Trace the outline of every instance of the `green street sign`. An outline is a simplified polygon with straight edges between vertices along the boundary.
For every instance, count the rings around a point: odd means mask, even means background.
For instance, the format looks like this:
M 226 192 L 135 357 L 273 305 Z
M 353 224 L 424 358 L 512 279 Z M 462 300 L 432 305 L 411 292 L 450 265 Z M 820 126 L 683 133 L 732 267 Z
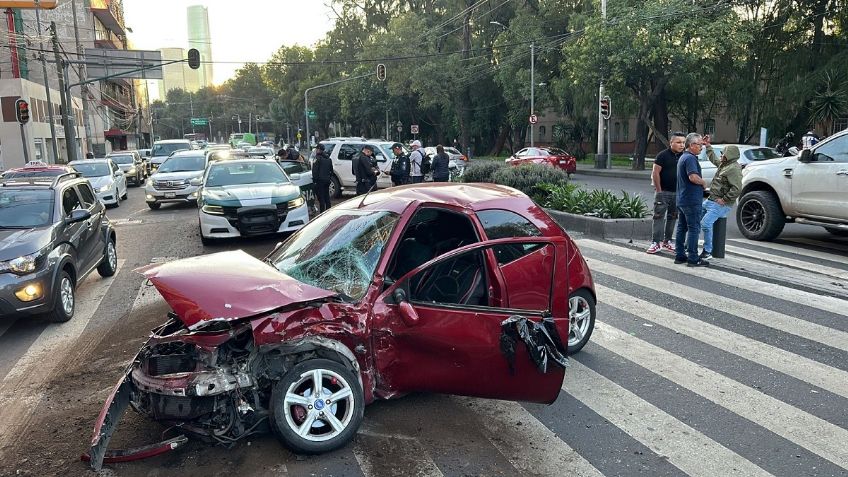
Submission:
M 208 124 L 208 118 L 191 118 L 191 122 L 192 126 L 207 126 Z
M 317 119 L 317 115 L 314 110 L 309 110 L 308 113 L 308 118 L 313 120 L 316 119 Z

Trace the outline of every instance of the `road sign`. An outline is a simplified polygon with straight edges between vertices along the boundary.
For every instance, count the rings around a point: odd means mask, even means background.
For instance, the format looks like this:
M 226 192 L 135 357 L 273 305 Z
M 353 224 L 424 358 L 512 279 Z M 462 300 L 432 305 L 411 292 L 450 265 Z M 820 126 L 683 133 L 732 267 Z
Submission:
M 419 134 L 419 125 L 415 124 L 414 124 L 410 126 L 411 130 L 411 134 Z
M 23 99 L 18 99 L 15 104 L 16 120 L 22 125 L 26 124 L 29 121 L 30 117 L 29 105 L 27 101 Z
M 194 126 L 207 126 L 208 124 L 208 118 L 191 118 L 191 125 Z
M 88 78 L 97 78 L 107 76 L 116 76 L 122 78 L 149 79 L 163 79 L 162 55 L 161 51 L 135 50 L 117 50 L 102 48 L 85 49 Z
M 317 119 L 317 115 L 315 111 L 313 110 L 308 110 L 308 112 L 307 114 L 309 119 L 313 120 Z
M 532 113 L 529 117 L 529 123 L 532 124 L 536 124 L 538 123 L 538 119 L 537 115 L 533 114 Z

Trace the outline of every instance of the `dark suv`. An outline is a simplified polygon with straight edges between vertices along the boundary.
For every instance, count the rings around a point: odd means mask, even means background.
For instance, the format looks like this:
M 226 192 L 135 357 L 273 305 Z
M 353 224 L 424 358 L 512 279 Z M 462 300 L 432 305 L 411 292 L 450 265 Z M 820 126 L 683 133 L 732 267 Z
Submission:
M 102 277 L 114 276 L 117 268 L 116 239 L 114 229 L 105 215 L 105 208 L 96 197 L 88 181 L 73 172 L 51 178 L 6 179 L 0 182 L 0 317 L 19 315 L 44 315 L 49 321 L 62 322 L 71 319 L 74 313 L 76 285 L 95 268 Z

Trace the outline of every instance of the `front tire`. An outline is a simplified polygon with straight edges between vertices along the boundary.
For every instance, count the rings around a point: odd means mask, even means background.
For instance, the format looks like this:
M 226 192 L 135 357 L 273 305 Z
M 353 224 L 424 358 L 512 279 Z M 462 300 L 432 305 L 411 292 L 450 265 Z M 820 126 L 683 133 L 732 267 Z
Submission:
M 337 449 L 347 444 L 355 435 L 362 421 L 364 413 L 364 398 L 358 377 L 342 364 L 326 359 L 309 359 L 294 366 L 274 385 L 270 403 L 271 417 L 270 421 L 273 431 L 286 447 L 297 453 L 306 454 L 319 454 Z
M 105 250 L 104 251 L 104 257 L 97 269 L 99 275 L 104 278 L 113 276 L 117 270 L 117 257 L 115 245 L 113 240 L 109 239 Z
M 334 174 L 331 178 L 329 189 L 329 194 L 331 198 L 337 199 L 341 197 L 342 193 L 342 188 L 339 180 Z
M 54 309 L 47 313 L 45 317 L 48 321 L 57 323 L 69 321 L 73 317 L 75 309 L 75 284 L 68 271 L 62 270 L 60 273 L 55 294 L 57 294 Z
M 569 355 L 579 352 L 588 342 L 594 329 L 596 314 L 596 305 L 595 300 L 591 293 L 586 289 L 579 289 L 571 294 L 568 299 L 569 307 L 569 331 L 567 349 Z
M 759 241 L 770 241 L 778 237 L 784 228 L 786 220 L 780 204 L 777 198 L 773 193 L 766 191 L 753 191 L 742 196 L 737 207 L 737 224 L 740 231 L 746 238 Z

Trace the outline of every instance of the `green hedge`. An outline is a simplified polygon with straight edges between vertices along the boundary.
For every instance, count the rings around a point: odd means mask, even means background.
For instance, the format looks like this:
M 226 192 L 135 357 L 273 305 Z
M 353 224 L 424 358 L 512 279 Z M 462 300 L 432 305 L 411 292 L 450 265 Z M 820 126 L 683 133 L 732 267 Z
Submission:
M 492 175 L 492 182 L 518 189 L 534 199 L 543 191 L 537 187 L 541 184 L 550 184 L 563 185 L 568 183 L 568 174 L 561 169 L 545 165 L 533 164 L 526 164 L 515 167 L 504 167 L 495 171 Z
M 465 168 L 462 178 L 462 182 L 473 183 L 493 183 L 492 176 L 497 170 L 505 167 L 505 163 L 502 161 L 498 162 L 494 161 L 475 161 Z

